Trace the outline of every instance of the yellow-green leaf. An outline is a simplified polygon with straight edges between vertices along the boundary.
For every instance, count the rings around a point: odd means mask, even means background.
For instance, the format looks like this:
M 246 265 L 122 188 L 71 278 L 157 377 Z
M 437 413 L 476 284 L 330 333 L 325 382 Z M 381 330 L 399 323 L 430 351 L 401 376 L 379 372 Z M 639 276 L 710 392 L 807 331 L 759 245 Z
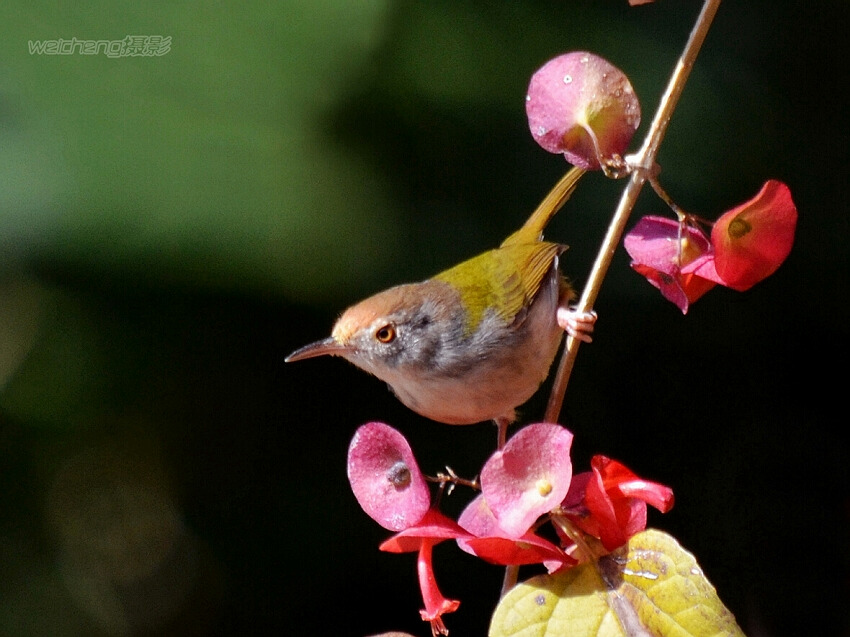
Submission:
M 600 560 L 552 575 L 539 576 L 517 586 L 501 601 L 494 614 L 489 633 L 492 637 L 744 637 L 733 616 L 723 605 L 710 582 L 706 579 L 692 555 L 683 549 L 671 536 L 655 530 L 648 530 L 634 536 L 626 545 Z

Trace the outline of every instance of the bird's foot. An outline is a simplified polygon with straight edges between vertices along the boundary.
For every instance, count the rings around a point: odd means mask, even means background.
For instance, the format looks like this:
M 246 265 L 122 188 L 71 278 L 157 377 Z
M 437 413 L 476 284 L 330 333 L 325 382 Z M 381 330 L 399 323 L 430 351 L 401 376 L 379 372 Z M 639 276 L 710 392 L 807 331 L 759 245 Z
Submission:
M 575 339 L 588 343 L 592 342 L 591 334 L 593 333 L 595 323 L 597 319 L 597 315 L 595 311 L 582 312 L 570 307 L 559 307 L 557 311 L 557 321 L 559 326 L 566 331 L 568 335 Z

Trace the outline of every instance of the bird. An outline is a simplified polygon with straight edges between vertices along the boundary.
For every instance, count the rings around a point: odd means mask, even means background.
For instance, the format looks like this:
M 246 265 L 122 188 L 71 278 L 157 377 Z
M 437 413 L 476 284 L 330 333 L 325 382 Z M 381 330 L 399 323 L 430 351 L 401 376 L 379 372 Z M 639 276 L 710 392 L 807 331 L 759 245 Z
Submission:
M 529 400 L 547 377 L 565 332 L 584 342 L 590 342 L 597 313 L 574 311 L 569 304 L 576 298 L 572 287 L 559 271 L 558 260 L 568 246 L 543 240 L 543 230 L 574 190 L 584 170 L 574 167 L 562 178 L 521 227 L 505 239 L 500 246 L 464 261 L 424 281 L 393 286 L 349 307 L 338 317 L 330 336 L 297 349 L 284 360 L 291 362 L 327 355 L 340 357 L 387 383 L 397 398 L 413 411 L 433 421 L 453 425 L 464 425 L 493 420 L 500 428 L 500 440 L 506 427 L 516 420 L 516 409 Z

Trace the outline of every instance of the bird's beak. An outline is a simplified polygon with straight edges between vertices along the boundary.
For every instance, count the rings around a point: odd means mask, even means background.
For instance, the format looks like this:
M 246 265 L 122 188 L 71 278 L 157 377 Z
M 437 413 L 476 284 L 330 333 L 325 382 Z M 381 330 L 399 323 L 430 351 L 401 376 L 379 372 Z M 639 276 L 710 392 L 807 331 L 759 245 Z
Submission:
M 326 355 L 343 355 L 349 348 L 345 345 L 338 342 L 332 336 L 327 338 L 307 345 L 298 349 L 285 358 L 285 362 L 293 362 L 305 359 Z

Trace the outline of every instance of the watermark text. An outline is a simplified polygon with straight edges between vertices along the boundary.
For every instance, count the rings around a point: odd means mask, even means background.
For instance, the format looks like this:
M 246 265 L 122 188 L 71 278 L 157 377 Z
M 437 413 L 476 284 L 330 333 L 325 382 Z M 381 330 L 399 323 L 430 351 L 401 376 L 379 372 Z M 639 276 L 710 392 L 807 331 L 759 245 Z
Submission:
M 143 57 L 162 56 L 168 53 L 171 47 L 171 36 L 151 35 L 128 35 L 122 39 L 116 40 L 89 40 L 73 37 L 69 39 L 35 40 L 28 40 L 29 55 L 104 55 L 111 58 L 145 56 Z

